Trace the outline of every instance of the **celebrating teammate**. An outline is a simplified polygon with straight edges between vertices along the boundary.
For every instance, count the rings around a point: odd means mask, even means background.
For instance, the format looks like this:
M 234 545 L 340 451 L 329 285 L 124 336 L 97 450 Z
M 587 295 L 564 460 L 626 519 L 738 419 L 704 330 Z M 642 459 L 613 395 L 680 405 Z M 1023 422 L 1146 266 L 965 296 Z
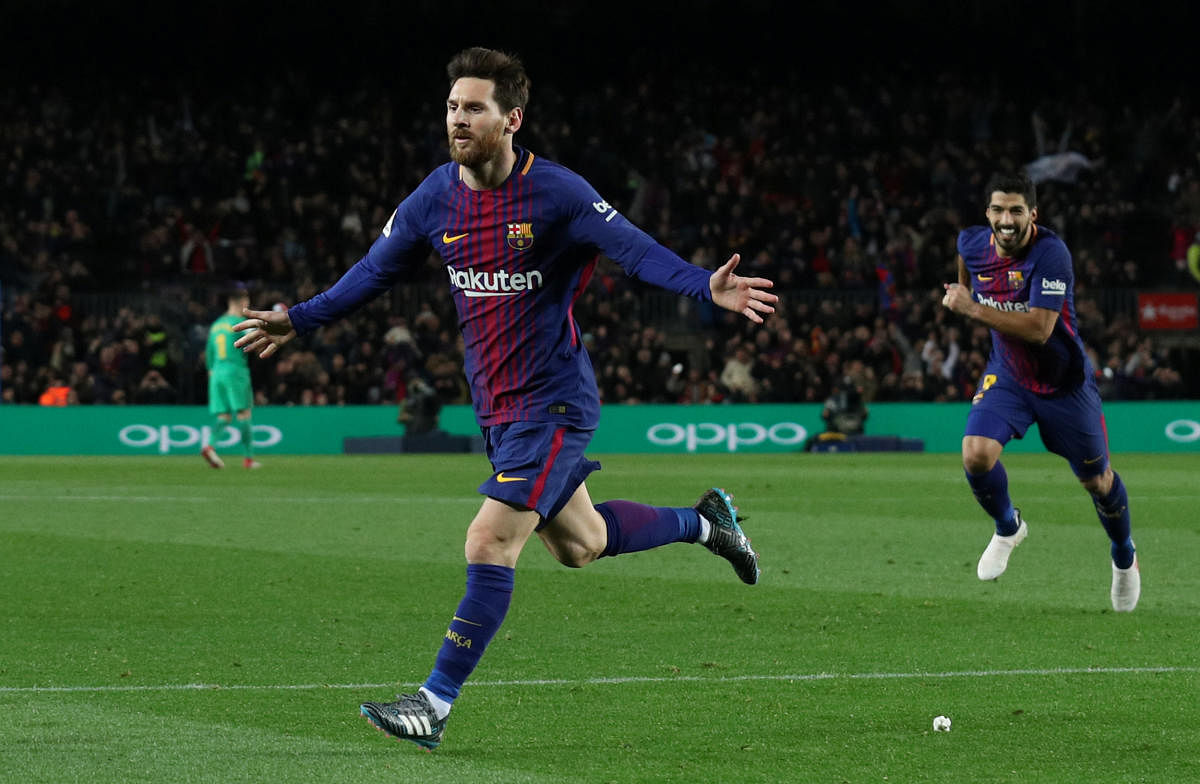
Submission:
M 249 293 L 244 289 L 238 288 L 230 291 L 227 297 L 227 311 L 213 322 L 209 331 L 205 356 L 209 379 L 209 410 L 217 419 L 218 430 L 232 424 L 239 432 L 243 455 L 243 467 L 250 469 L 259 468 L 261 464 L 254 457 L 252 437 L 252 416 L 253 394 L 249 369 L 245 356 L 234 348 L 234 326 L 244 318 L 243 312 L 249 305 Z M 224 462 L 210 443 L 201 448 L 201 455 L 212 468 L 224 468 Z
M 698 542 L 731 562 L 739 578 L 752 585 L 759 578 L 758 557 L 741 529 L 729 495 L 716 487 L 705 492 L 694 508 L 655 507 L 622 500 L 593 505 L 584 479 L 600 465 L 583 456 L 599 418 L 599 393 L 571 306 L 586 286 L 601 251 L 637 279 L 722 307 L 760 324 L 777 300 L 767 279 L 737 276 L 737 253 L 714 273 L 687 263 L 632 224 L 578 175 L 514 144 L 514 134 L 522 127 L 530 84 L 520 60 L 501 52 L 473 47 L 456 54 L 449 63 L 446 126 L 451 162 L 438 168 L 399 205 L 366 255 L 327 291 L 284 312 L 246 311 L 238 346 L 267 358 L 293 337 L 344 316 L 418 270 L 432 245 L 445 265 L 466 349 L 465 369 L 493 473 L 478 489 L 486 497 L 466 533 L 467 588 L 446 632 L 431 673 L 418 692 L 387 703 L 364 702 L 360 713 L 384 732 L 431 749 L 439 745 L 454 700 L 506 615 L 513 589 L 515 564 L 526 541 L 535 531 L 553 555 L 566 566 L 581 567 L 597 559 L 678 542 Z
M 995 175 L 986 186 L 988 226 L 967 227 L 958 237 L 958 283 L 945 284 L 944 307 L 990 327 L 993 349 L 968 415 L 961 451 L 967 480 L 979 504 L 995 521 L 995 532 L 977 565 L 980 580 L 996 579 L 1005 571 L 1011 551 L 1027 536 L 1028 526 L 1010 499 L 1006 470 L 998 458 L 1008 440 L 1022 437 L 1035 421 L 1046 449 L 1065 458 L 1084 487 L 1091 495 L 1100 520 L 1110 539 L 1112 567 L 1111 602 L 1117 612 L 1133 611 L 1139 599 L 1141 586 L 1126 490 L 1120 477 L 1110 466 L 1106 429 L 1098 389 L 1077 328 L 1072 260 L 1064 241 L 1037 222 L 1036 188 L 1026 175 Z

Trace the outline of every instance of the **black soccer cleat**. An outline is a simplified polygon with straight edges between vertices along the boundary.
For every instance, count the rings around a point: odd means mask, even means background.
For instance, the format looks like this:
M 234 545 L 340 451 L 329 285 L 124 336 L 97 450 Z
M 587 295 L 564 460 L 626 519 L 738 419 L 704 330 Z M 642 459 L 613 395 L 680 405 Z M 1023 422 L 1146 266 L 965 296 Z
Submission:
M 732 504 L 732 496 L 719 488 L 712 488 L 704 493 L 693 508 L 711 524 L 710 536 L 704 546 L 714 553 L 728 560 L 741 580 L 750 585 L 756 584 L 761 572 L 758 566 L 758 554 L 751 548 L 750 541 L 740 527 L 736 509 Z
M 397 701 L 387 703 L 365 702 L 360 707 L 360 714 L 379 730 L 395 738 L 413 742 L 430 751 L 439 746 L 442 740 L 447 718 L 438 719 L 436 712 L 424 694 L 419 693 L 408 695 L 397 695 Z

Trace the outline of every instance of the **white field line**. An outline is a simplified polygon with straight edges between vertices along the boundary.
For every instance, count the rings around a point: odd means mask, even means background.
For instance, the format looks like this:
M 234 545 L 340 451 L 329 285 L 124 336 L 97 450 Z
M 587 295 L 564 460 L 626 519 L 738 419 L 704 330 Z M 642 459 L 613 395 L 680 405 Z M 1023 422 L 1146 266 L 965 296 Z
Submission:
M 1144 674 L 1200 674 L 1200 666 L 1163 666 L 1159 667 L 1115 667 L 978 670 L 933 672 L 810 673 L 718 676 L 635 676 L 574 679 L 481 680 L 467 682 L 466 687 L 479 688 L 493 687 L 518 688 L 549 686 L 568 686 L 679 683 L 707 683 L 716 684 L 754 681 L 791 682 L 851 680 L 932 679 Z M 194 691 L 295 691 L 333 689 L 347 690 L 394 689 L 398 687 L 415 687 L 419 684 L 402 684 L 386 683 L 231 685 L 196 683 L 192 684 L 63 686 L 0 686 L 0 694 L 148 692 Z
M 183 503 L 212 503 L 227 504 L 230 499 L 226 496 L 141 496 L 119 495 L 57 495 L 19 494 L 0 494 L 0 502 L 8 500 L 18 501 L 77 502 L 109 502 L 122 503 L 129 502 L 178 504 Z M 465 496 L 459 497 L 366 496 L 348 497 L 325 496 L 321 497 L 267 496 L 256 496 L 258 500 L 278 502 L 310 504 L 323 503 L 396 503 L 437 504 L 442 503 L 479 505 L 480 496 Z
M 12 500 L 19 501 L 78 502 L 207 503 L 212 502 L 225 503 L 229 500 L 227 496 L 190 495 L 186 496 L 101 494 L 68 494 L 0 493 L 0 501 Z M 298 497 L 283 495 L 268 500 L 304 503 L 352 503 L 397 502 L 422 504 L 451 503 L 479 504 L 479 496 L 465 494 L 460 496 L 363 495 L 350 497 L 338 496 L 320 496 Z M 1156 495 L 1153 500 L 1159 502 L 1195 501 L 1200 497 L 1200 493 L 1187 494 Z M 1061 500 L 1061 496 L 1022 496 L 1029 502 L 1043 501 L 1056 502 Z
M 146 496 L 109 494 L 101 495 L 61 495 L 0 493 L 0 502 L 5 501 L 87 502 L 140 503 L 227 503 L 230 499 L 226 496 Z M 428 504 L 462 503 L 475 505 L 479 503 L 479 495 L 425 497 L 368 495 L 351 497 L 333 496 L 298 497 L 284 495 L 275 497 L 256 496 L 263 499 L 282 502 L 311 504 L 324 503 L 367 503 L 386 502 Z M 1200 498 L 1200 494 L 1160 495 L 1154 497 L 1154 502 L 1193 502 Z M 1028 501 L 1059 502 L 1062 496 L 1022 497 Z

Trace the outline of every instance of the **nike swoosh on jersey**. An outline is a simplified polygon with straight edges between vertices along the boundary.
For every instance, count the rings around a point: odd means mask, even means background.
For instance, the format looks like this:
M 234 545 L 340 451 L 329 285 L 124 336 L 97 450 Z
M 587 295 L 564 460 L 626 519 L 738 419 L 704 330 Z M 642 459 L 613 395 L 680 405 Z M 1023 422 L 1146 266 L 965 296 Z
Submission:
M 527 478 L 521 477 L 508 477 L 504 475 L 504 472 L 500 472 L 496 477 L 496 481 L 502 483 L 521 481 L 528 481 Z
M 985 276 L 981 274 L 977 274 L 977 279 L 981 281 L 986 282 L 993 280 L 993 276 Z
M 467 236 L 470 233 L 464 233 L 450 236 L 448 232 L 444 232 L 442 239 L 444 244 L 451 244 L 460 240 Z

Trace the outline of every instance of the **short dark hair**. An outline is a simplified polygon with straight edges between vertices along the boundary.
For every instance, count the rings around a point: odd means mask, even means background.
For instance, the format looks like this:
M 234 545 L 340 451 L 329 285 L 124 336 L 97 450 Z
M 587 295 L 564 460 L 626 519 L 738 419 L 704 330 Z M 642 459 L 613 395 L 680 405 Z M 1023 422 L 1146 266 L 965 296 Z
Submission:
M 492 81 L 495 85 L 494 96 L 502 111 L 506 113 L 516 107 L 524 108 L 528 102 L 531 83 L 519 58 L 511 54 L 481 47 L 472 47 L 455 54 L 446 67 L 451 87 L 459 78 L 478 78 Z
M 1023 172 L 999 172 L 992 175 L 987 183 L 984 196 L 985 204 L 989 204 L 993 193 L 997 192 L 1022 194 L 1028 207 L 1032 209 L 1037 206 L 1037 200 L 1036 187 L 1028 175 Z
M 227 301 L 231 301 L 245 299 L 249 299 L 250 295 L 248 289 L 244 286 L 234 285 L 227 288 L 226 293 L 226 297 Z

